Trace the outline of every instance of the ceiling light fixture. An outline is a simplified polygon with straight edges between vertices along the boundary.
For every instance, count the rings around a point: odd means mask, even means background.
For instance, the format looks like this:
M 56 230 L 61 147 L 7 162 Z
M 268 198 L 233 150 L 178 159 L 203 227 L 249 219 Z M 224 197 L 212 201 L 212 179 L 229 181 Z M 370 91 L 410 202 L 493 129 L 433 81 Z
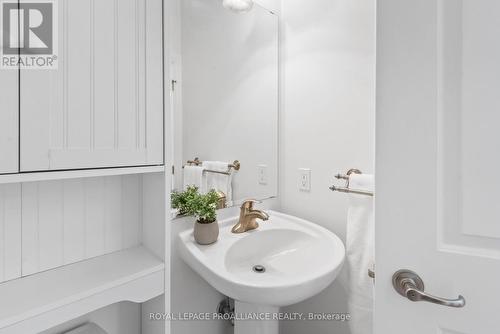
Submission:
M 238 13 L 242 13 L 250 11 L 253 8 L 254 2 L 253 0 L 223 0 L 223 6 L 226 8 Z

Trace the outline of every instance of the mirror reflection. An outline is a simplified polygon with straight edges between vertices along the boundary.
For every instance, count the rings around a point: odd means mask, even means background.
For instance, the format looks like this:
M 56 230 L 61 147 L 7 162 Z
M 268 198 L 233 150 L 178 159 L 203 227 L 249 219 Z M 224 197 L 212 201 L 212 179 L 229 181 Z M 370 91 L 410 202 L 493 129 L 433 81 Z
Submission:
M 222 6 L 221 0 L 182 0 L 181 5 L 179 47 L 181 54 L 174 60 L 176 68 L 176 84 L 174 92 L 174 123 L 173 136 L 175 161 L 173 191 L 179 193 L 191 186 L 197 187 L 202 194 L 215 190 L 219 196 L 218 208 L 240 205 L 246 198 L 265 199 L 277 196 L 278 164 L 278 109 L 279 103 L 278 20 L 275 14 L 256 4 L 250 11 L 238 14 Z

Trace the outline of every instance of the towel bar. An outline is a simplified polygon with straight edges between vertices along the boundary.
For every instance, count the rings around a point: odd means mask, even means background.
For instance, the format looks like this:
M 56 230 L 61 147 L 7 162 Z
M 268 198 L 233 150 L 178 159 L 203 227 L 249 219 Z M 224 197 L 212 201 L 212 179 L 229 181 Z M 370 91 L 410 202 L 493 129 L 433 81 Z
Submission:
M 349 188 L 332 186 L 331 185 L 330 190 L 345 193 L 351 193 L 361 195 L 369 196 L 373 197 L 374 195 L 374 193 L 369 191 L 353 189 Z
M 228 164 L 228 170 L 226 171 L 220 171 L 210 170 L 208 169 L 203 171 L 203 172 L 219 174 L 227 175 L 231 175 L 232 170 L 239 171 L 241 167 L 241 163 L 237 160 L 235 160 L 232 164 Z M 193 160 L 189 160 L 187 161 L 187 165 L 192 165 L 199 166 L 203 164 L 204 163 L 198 159 L 200 158 L 196 158 Z M 185 167 L 184 165 L 183 168 Z
M 331 186 L 329 189 L 333 191 L 345 193 L 349 193 L 367 196 L 373 197 L 374 193 L 370 191 L 350 188 L 350 176 L 353 174 L 362 174 L 362 172 L 358 169 L 351 169 L 345 174 L 337 174 L 334 178 L 346 180 L 346 183 L 344 187 Z

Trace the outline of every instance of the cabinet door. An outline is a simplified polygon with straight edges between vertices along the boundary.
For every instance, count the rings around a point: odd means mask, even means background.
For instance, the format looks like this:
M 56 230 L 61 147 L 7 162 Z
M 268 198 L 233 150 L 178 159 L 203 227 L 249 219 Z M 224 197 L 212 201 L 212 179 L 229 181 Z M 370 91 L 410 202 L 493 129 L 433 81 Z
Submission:
M 9 173 L 18 173 L 18 116 L 19 110 L 18 101 L 19 97 L 18 86 L 18 71 L 14 69 L 0 69 L 0 174 Z
M 20 151 L 21 171 L 32 171 L 149 165 L 163 164 L 163 81 L 162 0 L 66 0 L 54 2 L 57 7 L 55 26 L 57 44 L 58 68 L 38 70 L 21 69 L 21 93 L 20 122 L 21 136 Z

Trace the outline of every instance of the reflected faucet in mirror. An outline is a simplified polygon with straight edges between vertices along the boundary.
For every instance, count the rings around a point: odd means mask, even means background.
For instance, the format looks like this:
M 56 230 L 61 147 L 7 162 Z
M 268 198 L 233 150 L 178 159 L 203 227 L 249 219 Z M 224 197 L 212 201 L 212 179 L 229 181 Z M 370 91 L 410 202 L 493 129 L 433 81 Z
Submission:
M 218 210 L 223 209 L 227 207 L 227 198 L 225 193 L 219 190 L 218 189 L 217 194 L 218 198 L 217 207 Z
M 251 230 L 258 229 L 259 225 L 256 220 L 259 219 L 266 221 L 269 219 L 269 215 L 265 212 L 261 210 L 254 209 L 253 207 L 254 203 L 260 203 L 259 201 L 253 200 L 246 200 L 242 205 L 240 211 L 240 215 L 238 223 L 232 228 L 232 232 L 237 234 L 246 232 Z

